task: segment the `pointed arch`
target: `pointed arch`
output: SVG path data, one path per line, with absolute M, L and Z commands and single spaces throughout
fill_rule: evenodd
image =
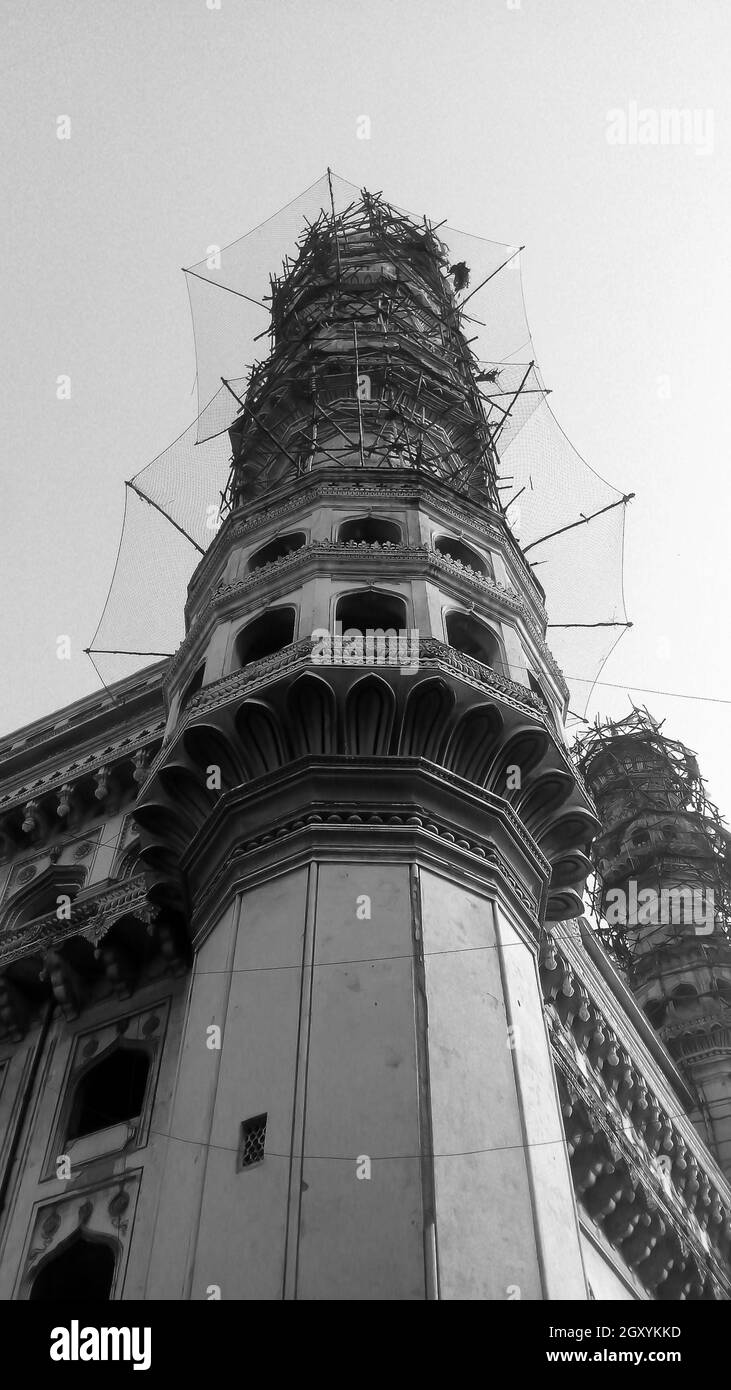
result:
M 43 1260 L 34 1275 L 28 1296 L 30 1301 L 55 1302 L 60 1301 L 109 1301 L 111 1294 L 119 1248 L 109 1239 L 90 1237 L 87 1233 L 76 1232 Z
M 78 1073 L 74 1081 L 65 1128 L 65 1141 L 71 1141 L 113 1126 L 138 1120 L 144 1111 L 151 1070 L 151 1052 L 146 1046 L 117 1041 Z
M 519 770 L 521 785 L 525 784 L 526 779 L 537 766 L 545 754 L 550 744 L 550 738 L 544 727 L 536 725 L 525 725 L 515 730 L 505 745 L 501 747 L 490 769 L 485 785 L 497 795 L 505 797 L 508 791 L 509 769 L 515 767 Z
M 256 618 L 250 621 L 238 632 L 235 643 L 236 658 L 233 669 L 240 669 L 251 663 L 275 654 L 293 643 L 295 636 L 296 611 L 293 606 L 270 607 Z
M 235 715 L 235 726 L 240 743 L 241 755 L 251 779 L 276 770 L 290 760 L 285 735 L 278 716 L 272 708 L 263 701 L 245 700 Z
M 495 751 L 503 726 L 503 718 L 495 705 L 484 704 L 469 709 L 461 715 L 450 740 L 445 759 L 445 766 L 457 775 L 481 786 L 485 785 L 490 766 L 495 756 Z
M 206 773 L 211 766 L 220 768 L 222 789 L 238 786 L 247 780 L 245 769 L 233 741 L 225 731 L 215 725 L 195 723 L 185 730 L 183 737 L 184 750 L 194 765 Z
M 521 789 L 507 792 L 507 798 L 513 805 L 530 834 L 536 839 L 549 817 L 569 800 L 575 787 L 574 779 L 569 772 L 558 769 L 550 769 L 527 781 L 523 780 Z
M 365 756 L 383 756 L 388 753 L 395 714 L 395 697 L 392 689 L 381 677 L 371 674 L 357 681 L 349 690 L 346 701 L 345 722 L 346 752 L 352 755 Z
M 298 755 L 335 753 L 337 748 L 337 705 L 332 687 L 321 677 L 305 672 L 293 682 L 287 694 L 287 704 L 295 751 Z
M 464 541 L 447 534 L 437 534 L 433 540 L 434 550 L 449 560 L 457 562 L 467 569 L 471 569 L 478 574 L 494 579 L 494 575 L 491 561 L 481 555 Z
M 276 537 L 255 551 L 249 559 L 246 567 L 247 573 L 252 573 L 285 557 L 306 545 L 307 539 L 305 532 L 300 531 L 285 534 Z
M 423 757 L 432 761 L 437 760 L 438 752 L 444 741 L 456 700 L 455 692 L 441 677 L 423 679 L 411 690 L 407 698 L 401 731 L 399 749 L 400 755 Z
M 493 628 L 473 614 L 458 609 L 454 609 L 445 613 L 445 627 L 448 645 L 465 655 L 496 671 L 499 675 L 508 676 L 508 669 L 502 639 Z

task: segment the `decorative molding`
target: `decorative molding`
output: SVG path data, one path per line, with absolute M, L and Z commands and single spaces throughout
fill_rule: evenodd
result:
M 166 723 L 162 721 L 135 734 L 129 735 L 107 746 L 99 752 L 90 754 L 53 771 L 27 785 L 17 786 L 0 796 L 0 810 L 5 812 L 25 803 L 32 792 L 33 798 L 61 788 L 67 783 L 71 786 L 81 778 L 98 773 L 105 767 L 127 756 L 131 758 L 135 751 L 153 744 L 161 739 Z
M 201 561 L 190 584 L 188 605 L 195 600 L 195 596 L 209 579 L 210 572 L 218 561 L 221 540 L 229 544 L 247 537 L 279 517 L 286 517 L 309 505 L 316 505 L 322 498 L 353 499 L 360 501 L 406 502 L 413 501 L 423 503 L 455 519 L 462 525 L 479 532 L 500 549 L 507 542 L 511 556 L 532 594 L 540 622 L 547 623 L 545 604 L 536 581 L 515 540 L 507 527 L 500 528 L 498 513 L 494 522 L 485 520 L 467 506 L 459 507 L 452 498 L 441 498 L 428 483 L 415 478 L 413 483 L 399 482 L 390 486 L 383 483 L 363 485 L 324 481 L 306 491 L 296 493 L 276 505 L 262 508 L 260 513 L 239 520 L 234 513 L 230 514 L 218 536 Z
M 110 1298 L 120 1298 L 123 1284 L 142 1171 L 138 1169 L 112 1177 L 83 1190 L 63 1191 L 49 1200 L 37 1205 L 14 1297 L 27 1300 L 34 1279 L 45 1261 L 72 1237 L 82 1231 L 92 1240 L 107 1242 L 115 1253 L 115 1268 Z
M 118 884 L 110 885 L 105 883 L 84 893 L 83 899 L 77 898 L 72 903 L 70 921 L 60 920 L 55 911 L 46 914 L 11 931 L 0 933 L 0 969 L 29 954 L 37 954 L 56 947 L 73 936 L 81 936 L 96 946 L 119 918 L 131 913 L 147 923 L 153 921 L 157 910 L 148 902 L 145 876 L 140 874 Z
M 410 839 L 418 831 L 443 841 L 479 861 L 478 868 L 487 864 L 504 879 L 527 914 L 537 942 L 539 904 L 537 898 L 517 876 L 497 846 L 485 836 L 477 837 L 463 833 L 459 827 L 418 803 L 395 814 L 391 806 L 380 806 L 361 815 L 353 812 L 351 805 L 318 805 L 317 809 L 281 823 L 236 845 L 220 864 L 206 891 L 206 900 L 214 898 L 244 859 L 272 844 L 285 850 L 285 841 L 301 832 L 315 829 L 318 834 L 335 835 L 344 828 L 357 836 L 359 826 L 365 835 L 370 835 L 374 827 L 384 826 L 388 829 L 395 845 L 399 844 L 398 830 L 404 830 Z M 511 819 L 511 825 L 544 869 L 550 868 L 515 817 Z
M 711 1258 L 715 1278 L 727 1291 L 713 1297 L 731 1297 L 728 1264 L 731 1247 L 731 1200 L 703 1170 L 703 1149 L 688 1121 L 685 1134 L 626 1049 L 588 981 L 590 972 L 578 977 L 581 951 L 574 951 L 570 962 L 555 930 L 544 935 L 540 973 L 556 1064 L 569 1096 L 564 1111 L 570 1155 L 583 1144 L 577 1193 L 597 1223 L 616 1211 L 621 1199 L 627 1206 L 627 1223 L 623 1226 L 618 1217 L 602 1230 L 615 1246 L 628 1240 L 642 1212 L 662 1211 L 664 1226 L 672 1228 L 664 1263 L 659 1258 L 643 1271 L 650 1290 L 653 1298 L 658 1285 L 673 1273 L 680 1278 L 680 1262 L 690 1248 L 695 1251 L 701 1271 L 709 1262 L 709 1241 L 716 1246 Z M 642 1280 L 644 1261 L 667 1232 L 658 1231 L 648 1236 L 648 1252 L 634 1269 Z M 584 1110 L 576 1139 L 574 1108 L 578 1100 Z M 596 1148 L 596 1135 L 603 1135 L 605 1154 Z M 644 1248 L 638 1237 L 637 1248 L 641 1254 Z
M 335 557 L 348 563 L 362 561 L 366 556 L 379 561 L 385 557 L 407 567 L 410 578 L 419 573 L 413 562 L 418 559 L 422 562 L 426 573 L 437 576 L 441 572 L 466 583 L 492 599 L 503 609 L 521 617 L 542 658 L 558 685 L 564 699 L 568 699 L 568 689 L 561 671 L 545 640 L 544 634 L 529 603 L 513 588 L 488 578 L 424 545 L 408 545 L 404 543 L 333 542 L 325 540 L 310 542 L 284 556 L 270 562 L 228 584 L 221 580 L 212 590 L 194 619 L 181 645 L 171 659 L 165 678 L 165 686 L 169 687 L 185 657 L 212 616 L 220 612 L 234 596 L 254 592 L 273 576 L 278 577 L 304 567 L 312 557 Z

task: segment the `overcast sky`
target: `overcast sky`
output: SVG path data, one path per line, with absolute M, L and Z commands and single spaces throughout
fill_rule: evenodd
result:
M 629 691 L 697 751 L 712 794 L 731 816 L 731 677 L 727 613 L 729 585 L 729 62 L 731 11 L 724 0 L 371 0 L 219 0 L 90 0 L 3 2 L 1 183 L 6 225 L 2 264 L 4 409 L 0 554 L 2 565 L 2 734 L 98 688 L 83 647 L 90 643 L 108 587 L 122 519 L 123 483 L 188 426 L 195 412 L 193 341 L 182 265 L 190 265 L 266 218 L 331 167 L 404 207 L 496 240 L 526 245 L 522 271 L 534 344 L 555 413 L 572 441 L 603 477 L 638 496 L 627 516 L 625 593 L 633 624 L 606 668 L 589 713 L 627 713 Z M 726 704 L 640 693 L 639 686 L 714 698 Z M 57 659 L 58 635 L 71 635 L 71 660 Z M 71 377 L 71 399 L 56 399 L 60 375 Z M 70 139 L 57 138 L 62 116 L 70 118 Z

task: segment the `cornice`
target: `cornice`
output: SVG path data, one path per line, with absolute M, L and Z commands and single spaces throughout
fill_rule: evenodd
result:
M 393 804 L 369 806 L 362 816 L 353 810 L 353 803 L 318 802 L 313 808 L 290 819 L 286 818 L 231 848 L 193 905 L 194 946 L 198 949 L 234 894 L 277 875 L 293 871 L 312 862 L 351 862 L 355 854 L 359 862 L 418 862 L 482 892 L 499 883 L 534 943 L 538 943 L 540 902 L 515 873 L 503 853 L 489 837 L 465 831 L 463 826 L 417 801 L 394 810 Z M 510 818 L 510 830 L 530 854 L 546 883 L 551 870 L 534 843 L 529 841 L 517 818 Z
M 356 568 L 366 560 L 381 561 L 385 559 L 407 572 L 408 577 L 446 574 L 473 590 L 491 598 L 503 613 L 516 614 L 522 619 L 540 655 L 555 681 L 564 699 L 568 699 L 568 690 L 562 672 L 548 646 L 531 605 L 511 587 L 487 578 L 425 546 L 415 546 L 402 543 L 333 542 L 325 540 L 311 542 L 283 557 L 273 561 L 229 584 L 222 581 L 213 589 L 190 626 L 183 642 L 171 660 L 166 675 L 166 688 L 173 681 L 186 655 L 214 616 L 224 611 L 232 599 L 266 588 L 272 578 L 277 579 L 310 568 L 313 560 L 334 560 Z
M 542 593 L 517 543 L 505 524 L 500 524 L 499 514 L 495 513 L 495 522 L 480 515 L 474 503 L 467 498 L 461 506 L 452 494 L 443 497 L 432 482 L 399 478 L 389 485 L 382 482 L 362 484 L 352 481 L 334 482 L 331 475 L 304 490 L 281 490 L 280 499 L 275 495 L 268 507 L 263 500 L 259 509 L 242 520 L 237 511 L 229 515 L 197 568 L 188 588 L 188 607 L 220 561 L 220 549 L 245 538 L 280 517 L 289 516 L 324 499 L 351 499 L 390 502 L 396 501 L 424 503 L 441 513 L 455 518 L 461 525 L 479 532 L 500 549 L 505 545 L 534 603 L 539 624 L 548 621 Z
M 70 705 L 61 707 L 45 718 L 15 730 L 0 739 L 0 782 L 9 775 L 3 771 L 7 765 L 31 757 L 35 759 L 36 750 L 51 742 L 89 745 L 97 743 L 105 736 L 103 728 L 91 736 L 88 731 L 89 722 L 101 720 L 103 726 L 112 731 L 122 722 L 136 724 L 147 723 L 154 714 L 154 704 L 162 705 L 162 681 L 167 664 L 166 660 L 144 668 L 133 676 L 125 678 L 107 687 L 103 695 L 98 691 Z M 150 706 L 148 712 L 139 706 Z
M 86 776 L 161 739 L 165 728 L 163 720 L 107 745 L 101 750 L 63 765 L 30 782 L 15 786 L 0 795 L 0 811 L 5 812 L 23 804 L 31 798 L 59 789 L 66 784 L 72 784 L 82 776 Z
M 148 902 L 145 875 L 140 874 L 111 885 L 108 881 L 85 891 L 71 903 L 70 920 L 59 920 L 56 911 L 52 911 L 17 928 L 0 934 L 0 968 L 4 968 L 16 960 L 55 948 L 72 937 L 82 936 L 95 947 L 118 919 L 131 913 L 148 923 L 155 919 L 156 909 Z
M 224 677 L 199 691 L 186 708 L 186 716 L 214 708 L 241 694 L 260 688 L 275 676 L 290 671 L 309 670 L 315 673 L 333 669 L 330 665 L 315 665 L 310 658 L 314 644 L 311 638 L 306 638 Z M 470 683 L 490 694 L 497 692 L 512 708 L 530 711 L 532 718 L 537 714 L 548 731 L 552 730 L 541 701 L 528 688 L 518 684 L 479 662 L 462 654 L 434 638 L 421 638 L 419 642 L 419 669 L 440 669 L 467 677 Z M 356 667 L 354 663 L 349 669 L 367 671 L 394 671 L 394 666 L 378 667 L 364 664 Z M 576 769 L 570 764 L 572 775 L 576 776 Z
M 538 721 L 550 736 L 566 771 L 576 782 L 592 812 L 596 810 L 583 778 L 565 746 L 556 736 L 556 732 L 541 700 L 528 689 L 434 638 L 419 639 L 419 670 L 459 676 L 464 682 L 486 695 L 499 698 L 501 703 Z M 192 698 L 175 730 L 175 737 L 203 712 L 211 712 L 241 698 L 262 691 L 275 677 L 309 671 L 316 674 L 334 670 L 334 666 L 314 664 L 310 658 L 314 643 L 307 637 L 275 654 L 252 663 L 203 688 Z M 393 673 L 394 666 L 378 667 L 364 665 L 347 667 L 352 671 Z M 167 752 L 162 749 L 149 770 L 154 774 Z

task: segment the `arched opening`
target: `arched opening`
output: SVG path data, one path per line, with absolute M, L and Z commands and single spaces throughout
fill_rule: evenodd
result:
M 449 536 L 439 536 L 434 539 L 434 549 L 448 559 L 457 562 L 479 574 L 493 577 L 492 566 L 487 564 L 483 558 L 467 544 L 460 540 Z
M 667 1000 L 663 999 L 654 999 L 648 1001 L 644 1007 L 644 1011 L 647 1018 L 651 1025 L 655 1028 L 659 1027 L 663 1022 L 667 1007 Z
M 369 516 L 365 516 L 346 521 L 338 528 L 338 541 L 342 543 L 355 542 L 374 544 L 397 544 L 401 542 L 402 535 L 400 526 L 390 520 Z
M 499 640 L 495 633 L 485 624 L 472 615 L 454 611 L 446 615 L 446 627 L 448 644 L 465 655 L 471 657 L 502 674 L 504 673 L 504 664 Z
M 376 591 L 367 590 L 343 595 L 338 601 L 336 611 L 336 621 L 342 624 L 343 634 L 352 628 L 363 634 L 368 631 L 393 629 L 397 632 L 406 628 L 406 606 L 403 600 L 392 595 Z
M 699 998 L 698 992 L 694 986 L 687 984 L 680 984 L 672 990 L 671 995 L 674 1013 L 682 1017 L 692 1015 L 697 1011 Z
M 92 1241 L 78 1235 L 68 1244 L 44 1263 L 33 1280 L 29 1296 L 30 1301 L 109 1301 L 115 1268 L 115 1255 L 111 1245 L 104 1241 Z
M 695 987 L 689 984 L 680 984 L 672 990 L 672 998 L 675 1000 L 688 1000 L 697 998 L 697 991 Z
M 292 643 L 294 639 L 295 611 L 292 607 L 270 609 L 247 625 L 238 636 L 236 643 L 236 652 L 239 666 L 241 667 L 275 653 Z
M 16 928 L 39 917 L 50 913 L 58 909 L 58 895 L 66 895 L 73 901 L 85 882 L 86 872 L 83 868 L 59 865 L 52 865 L 27 887 L 20 890 L 9 900 L 1 925 L 6 929 Z
M 114 1125 L 140 1118 L 143 1109 L 150 1064 L 150 1054 L 143 1048 L 117 1047 L 85 1072 L 77 1084 L 71 1108 L 66 1136 L 67 1140 L 77 1139 Z
M 182 695 L 180 703 L 180 713 L 184 710 L 195 695 L 202 688 L 205 669 L 205 663 L 202 663 L 189 682 Z
M 253 572 L 265 566 L 283 558 L 304 546 L 306 542 L 306 535 L 302 532 L 296 532 L 277 537 L 264 546 L 251 557 L 247 565 L 248 572 Z

